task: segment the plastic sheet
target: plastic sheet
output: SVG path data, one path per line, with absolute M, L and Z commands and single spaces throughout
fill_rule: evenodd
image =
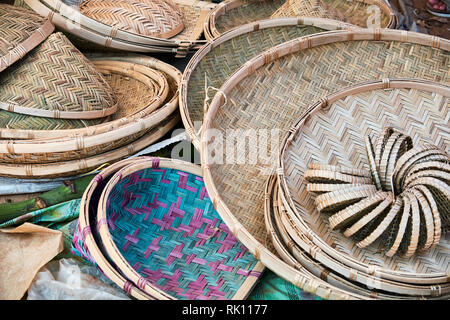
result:
M 52 261 L 40 270 L 34 279 L 28 291 L 28 300 L 131 300 L 126 294 L 109 280 L 95 267 L 83 264 L 74 259 L 63 259 L 56 261 Z

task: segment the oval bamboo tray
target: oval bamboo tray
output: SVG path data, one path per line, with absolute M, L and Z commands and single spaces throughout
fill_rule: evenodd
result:
M 10 67 L 7 72 L 0 73 L 0 109 L 15 113 L 58 119 L 87 119 L 104 118 L 114 113 L 117 109 L 117 102 L 111 88 L 99 72 L 69 40 L 62 33 L 58 32 L 51 35 L 42 43 L 19 62 Z
M 270 17 L 275 18 L 293 16 L 300 16 L 319 17 L 332 19 L 349 23 L 365 28 L 389 28 L 396 29 L 397 19 L 395 13 L 388 3 L 382 0 L 361 0 L 353 1 L 331 0 L 288 0 Z
M 111 164 L 133 155 L 158 141 L 168 133 L 179 123 L 180 119 L 179 114 L 171 114 L 144 134 L 143 136 L 136 140 L 132 141 L 124 146 L 113 150 L 77 160 L 63 161 L 40 164 L 7 164 L 0 163 L 0 176 L 17 178 L 30 179 L 69 177 L 86 173 L 91 171 L 105 164 Z
M 125 276 L 150 295 L 156 288 L 178 299 L 199 300 L 210 299 L 245 299 L 265 268 L 229 233 L 228 228 L 223 224 L 208 198 L 201 176 L 201 167 L 189 163 L 173 159 L 155 158 L 144 162 L 137 157 L 135 164 L 131 164 L 116 172 L 108 182 L 99 200 L 97 216 L 97 227 L 106 253 Z
M 135 34 L 160 38 L 169 38 L 174 36 L 182 31 L 184 27 L 183 16 L 178 7 L 173 4 L 171 0 L 142 0 L 138 2 L 130 0 L 113 1 L 97 0 L 84 0 L 79 7 L 80 14 L 102 23 L 115 29 L 124 31 Z
M 231 74 L 253 57 L 278 44 L 303 36 L 325 31 L 350 28 L 350 25 L 331 20 L 316 18 L 298 18 L 287 18 L 273 19 L 254 22 L 234 29 L 213 40 L 207 45 L 198 50 L 189 62 L 183 74 L 180 92 L 180 111 L 186 131 L 195 147 L 200 151 L 200 137 L 199 128 L 204 117 L 205 85 L 211 89 L 219 88 Z M 210 90 L 210 95 L 214 94 L 214 90 Z
M 123 276 L 109 257 L 105 253 L 104 247 L 99 236 L 96 225 L 96 220 L 98 201 L 105 186 L 109 179 L 120 169 L 132 163 L 136 163 L 136 160 L 123 160 L 110 166 L 105 169 L 93 179 L 86 189 L 81 200 L 79 218 L 79 222 L 75 232 L 72 245 L 84 259 L 97 265 L 107 277 L 134 298 L 141 300 L 154 300 L 160 298 L 166 297 L 158 293 L 153 296 L 147 294 Z M 147 157 L 142 157 L 142 161 L 146 161 Z
M 361 23 L 362 17 L 370 17 L 366 10 L 369 5 L 373 5 L 377 6 L 381 16 L 381 26 L 394 29 L 396 26 L 396 17 L 391 7 L 384 2 L 375 0 L 357 0 L 358 6 L 354 6 L 353 2 L 345 3 L 345 0 L 328 0 L 330 7 L 337 8 L 346 7 L 345 14 L 352 10 L 352 17 L 346 17 L 348 20 L 342 19 L 343 15 L 329 10 L 317 12 L 311 9 L 316 8 L 309 2 L 312 0 L 302 0 L 297 3 L 290 3 L 293 1 L 277 0 L 273 1 L 269 0 L 229 0 L 221 3 L 213 10 L 209 14 L 205 23 L 204 30 L 206 39 L 211 40 L 218 37 L 225 32 L 234 28 L 254 21 L 272 18 L 301 17 L 309 17 L 322 18 L 340 21 L 362 27 L 367 27 L 366 23 Z M 306 4 L 306 9 L 301 6 Z M 359 17 L 352 20 L 353 16 Z
M 410 299 L 417 299 L 417 297 L 406 296 L 402 295 L 393 295 L 387 294 L 372 287 L 360 286 L 336 273 L 332 270 L 319 263 L 311 257 L 316 253 L 312 250 L 307 252 L 297 245 L 284 228 L 282 221 L 286 214 L 279 191 L 276 175 L 269 177 L 266 187 L 265 216 L 266 227 L 276 251 L 283 260 L 290 265 L 297 268 L 300 272 L 304 272 L 320 279 L 342 290 L 363 296 L 367 299 L 401 300 Z M 437 299 L 446 299 L 446 297 L 434 298 Z M 308 241 L 308 239 L 303 238 L 303 241 Z
M 178 86 L 181 73 L 177 70 L 173 70 L 172 75 L 166 74 L 171 84 L 170 93 L 164 101 L 157 97 L 148 101 L 142 100 L 142 96 L 136 101 L 136 92 L 127 90 L 129 86 L 115 82 L 111 85 L 118 85 L 118 89 L 123 93 L 117 96 L 123 98 L 125 103 L 129 103 L 131 107 L 135 109 L 135 104 L 149 103 L 148 108 L 140 111 L 134 115 L 115 120 L 102 126 L 97 126 L 77 131 L 73 134 L 69 131 L 68 136 L 60 138 L 37 139 L 29 140 L 0 141 L 0 154 L 4 162 L 28 164 L 44 163 L 80 159 L 122 146 L 136 139 L 155 126 L 178 109 Z M 123 71 L 116 68 L 117 61 L 106 62 L 113 66 L 105 67 L 113 68 L 114 72 L 126 72 L 127 68 L 134 70 L 147 70 L 153 72 L 146 67 L 134 65 L 140 58 L 135 56 L 133 62 L 128 63 L 125 57 L 119 65 L 126 66 Z M 147 60 L 150 66 L 156 59 L 142 59 L 144 64 Z M 98 60 L 97 65 L 107 63 Z M 125 83 L 129 81 L 128 77 L 123 77 Z M 170 80 L 171 76 L 175 76 L 178 78 Z M 133 70 L 129 75 L 136 74 Z M 175 69 L 173 66 L 166 70 Z M 36 154 L 35 150 L 42 151 Z M 5 153 L 1 151 L 4 146 Z M 142 94 L 146 96 L 147 91 Z
M 283 5 L 286 0 L 229 0 L 222 2 L 208 14 L 207 18 L 204 25 L 204 33 L 207 40 L 211 40 L 217 37 L 221 34 L 236 27 L 260 20 L 269 19 L 273 13 Z
M 254 58 L 233 74 L 222 86 L 211 102 L 205 119 L 202 141 L 202 166 L 208 191 L 219 213 L 238 239 L 245 245 L 270 269 L 294 282 L 294 275 L 285 273 L 286 268 L 281 269 L 280 265 L 285 265 L 262 244 L 267 235 L 262 219 L 264 203 L 264 186 L 267 176 L 277 168 L 278 150 L 276 146 L 267 154 L 265 145 L 259 148 L 257 144 L 250 144 L 253 148 L 251 155 L 263 154 L 259 162 L 239 164 L 230 156 L 229 162 L 214 164 L 210 158 L 216 156 L 218 160 L 227 158 L 229 154 L 220 149 L 221 142 L 211 142 L 208 136 L 209 129 L 214 129 L 225 136 L 227 131 L 234 129 L 259 130 L 271 137 L 274 143 L 279 142 L 294 123 L 293 118 L 306 112 L 311 102 L 354 83 L 391 77 L 416 78 L 448 83 L 448 70 L 450 41 L 421 34 L 392 30 L 373 30 L 359 29 L 344 31 L 332 31 L 296 39 L 277 46 Z M 238 154 L 234 151 L 235 159 L 244 159 L 245 154 Z M 277 82 L 284 85 L 274 87 Z M 238 200 L 234 195 L 241 195 Z
M 404 294 L 423 296 L 435 295 L 437 289 L 443 294 L 450 293 L 448 283 L 448 259 L 442 259 L 446 254 L 448 243 L 443 238 L 439 245 L 427 251 L 409 258 L 388 257 L 378 250 L 378 246 L 364 249 L 357 248 L 353 239 L 345 237 L 339 230 L 331 230 L 327 216 L 318 213 L 311 199 L 315 198 L 305 190 L 304 165 L 308 166 L 310 160 L 299 154 L 299 150 L 304 150 L 304 144 L 298 141 L 308 141 L 308 158 L 321 163 L 339 165 L 352 168 L 368 169 L 369 165 L 360 152 L 365 150 L 365 144 L 360 146 L 358 141 L 372 131 L 379 132 L 390 123 L 394 124 L 401 132 L 413 133 L 414 145 L 419 142 L 437 144 L 443 149 L 449 145 L 450 139 L 446 128 L 450 94 L 450 87 L 420 80 L 385 80 L 366 83 L 349 88 L 328 96 L 312 106 L 304 116 L 284 139 L 280 154 L 278 174 L 281 192 L 288 214 L 285 226 L 289 233 L 304 250 L 320 250 L 316 256 L 316 260 L 348 278 L 363 283 L 378 281 L 377 287 L 382 290 Z M 333 134 L 325 129 L 328 115 L 333 114 Z M 296 235 L 300 232 L 309 235 L 310 243 L 306 244 Z M 333 144 L 333 151 L 327 154 L 328 145 Z M 376 279 L 369 279 L 376 267 Z M 310 130 L 314 130 L 315 138 L 311 139 Z M 345 111 L 350 109 L 352 115 L 344 115 Z M 348 107 L 357 100 L 357 107 Z M 350 136 L 344 137 L 345 132 L 351 132 Z M 424 123 L 420 130 L 417 123 Z M 419 287 L 406 284 L 424 285 Z M 316 218 L 322 218 L 313 223 Z
M 4 4 L 0 4 L 0 42 L 3 44 L 0 49 L 0 73 L 11 65 L 25 56 L 29 52 L 45 40 L 55 29 L 54 25 L 47 19 L 41 17 L 32 11 L 27 9 Z
M 184 18 L 183 22 L 185 27 L 183 31 L 170 39 L 165 39 L 140 35 L 117 29 L 90 18 L 80 13 L 78 7 L 72 7 L 59 0 L 24 0 L 24 4 L 29 7 L 42 16 L 48 16 L 55 25 L 63 31 L 81 40 L 80 45 L 92 44 L 104 48 L 135 52 L 161 52 L 174 53 L 179 57 L 184 56 L 197 45 L 204 43 L 200 38 L 203 32 L 203 26 L 207 13 L 216 5 L 206 2 L 199 2 L 192 0 L 178 0 L 174 2 L 181 10 Z

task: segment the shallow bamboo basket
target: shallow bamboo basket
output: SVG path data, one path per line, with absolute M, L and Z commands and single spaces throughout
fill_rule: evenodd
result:
M 358 20 L 351 17 L 345 17 L 349 19 L 343 19 L 342 15 L 335 14 L 331 11 L 325 11 L 315 12 L 312 10 L 300 10 L 300 6 L 307 4 L 307 8 L 311 7 L 310 0 L 295 2 L 283 0 L 229 0 L 221 3 L 213 10 L 209 14 L 205 23 L 204 29 L 205 37 L 209 40 L 216 38 L 225 32 L 234 28 L 254 21 L 272 18 L 301 17 L 310 17 L 331 19 L 349 23 L 364 28 L 368 26 L 364 23 L 361 23 L 361 17 L 368 17 L 366 10 L 367 6 L 374 5 L 378 7 L 380 13 L 381 27 L 386 28 L 396 28 L 396 17 L 394 12 L 391 7 L 384 2 L 380 1 L 364 0 L 357 0 L 358 6 L 351 5 L 352 11 L 352 16 L 358 16 Z M 349 11 L 348 5 L 342 0 L 329 1 L 332 8 L 340 8 L 344 7 Z
M 397 24 L 397 19 L 393 10 L 387 2 L 380 0 L 364 0 L 352 1 L 330 0 L 287 0 L 277 11 L 272 14 L 272 18 L 291 16 L 296 16 L 300 15 L 305 16 L 320 17 L 338 20 L 356 25 L 365 28 L 388 28 L 395 29 Z
M 99 201 L 97 215 L 97 228 L 106 253 L 114 262 L 118 270 L 147 293 L 152 295 L 156 291 L 171 293 L 171 299 L 227 299 L 238 300 L 245 299 L 259 278 L 265 267 L 259 262 L 228 234 L 229 230 L 215 218 L 208 197 L 201 180 L 201 168 L 196 165 L 175 159 L 153 158 L 143 162 L 141 158 L 136 158 L 135 162 L 117 171 L 106 184 Z M 135 210 L 139 210 L 140 205 L 133 200 L 122 210 L 124 203 L 123 198 L 116 192 L 126 191 L 120 187 L 132 189 L 131 194 L 136 194 L 143 202 L 137 201 L 143 205 L 152 201 L 154 192 L 158 193 L 158 203 L 171 204 L 163 209 L 163 204 L 158 204 L 159 209 L 148 216 L 151 220 L 141 220 L 141 215 L 134 215 L 135 220 L 127 218 L 127 210 L 137 206 Z M 140 231 L 138 236 L 141 240 L 132 244 L 122 237 L 124 233 L 132 232 L 137 226 Z M 179 235 L 183 234 L 183 242 L 196 241 L 195 249 L 190 247 L 178 252 Z M 164 285 L 157 276 L 152 274 L 151 270 L 155 271 L 160 270 L 168 277 L 177 276 L 177 280 L 170 280 Z M 168 252 L 167 260 L 173 256 L 174 262 L 164 262 L 167 251 L 166 245 L 179 253 Z M 151 242 L 153 246 L 151 258 L 144 257 Z M 203 287 L 195 290 L 192 286 L 200 281 L 204 276 Z M 158 221 L 173 221 L 166 227 L 160 228 Z M 204 236 L 217 237 L 214 241 L 202 240 Z M 107 214 L 112 206 L 118 216 Z M 135 180 L 137 174 L 152 177 Z M 211 270 L 218 262 L 221 266 L 215 271 Z M 127 252 L 121 247 L 132 245 Z M 113 218 L 116 227 L 112 228 L 110 223 Z M 175 210 L 175 203 L 184 213 Z M 215 231 L 209 230 L 211 225 L 216 225 Z M 177 197 L 184 200 L 182 204 L 176 201 Z M 184 219 L 175 220 L 181 213 Z M 158 230 L 155 237 L 153 225 Z M 153 264 L 147 264 L 148 259 L 153 260 Z M 131 187 L 128 181 L 135 181 Z M 179 263 L 187 264 L 180 268 Z M 220 286 L 215 289 L 210 288 L 216 285 Z M 135 265 L 142 265 L 137 270 Z M 198 224 L 199 213 L 201 224 Z M 166 228 L 171 232 L 163 232 Z M 192 258 L 203 261 L 190 260 Z M 147 267 L 151 271 L 144 271 Z M 164 187 L 166 183 L 171 186 Z M 144 243 L 143 248 L 139 243 Z
M 234 29 L 213 40 L 207 45 L 198 50 L 189 62 L 183 74 L 180 92 L 180 110 L 185 128 L 194 146 L 200 150 L 200 135 L 201 125 L 204 115 L 204 103 L 207 92 L 210 98 L 215 94 L 214 90 L 218 89 L 231 74 L 253 57 L 278 44 L 303 36 L 325 31 L 351 28 L 352 25 L 341 23 L 337 21 L 318 18 L 308 18 L 299 17 L 295 18 L 284 18 L 264 20 L 251 23 Z
M 47 19 L 41 17 L 35 13 L 33 11 L 5 4 L 0 4 L 0 38 L 5 46 L 0 49 L 0 72 L 1 72 L 25 56 L 29 52 L 44 41 L 55 29 L 54 25 Z
M 273 13 L 283 5 L 287 1 L 283 0 L 229 0 L 222 2 L 208 14 L 207 18 L 204 25 L 204 33 L 207 40 L 211 40 L 223 33 L 236 27 L 260 20 L 269 19 Z
M 448 70 L 450 41 L 421 34 L 393 30 L 359 29 L 344 31 L 332 31 L 296 39 L 279 45 L 252 59 L 232 75 L 222 86 L 211 102 L 204 123 L 202 134 L 202 161 L 203 175 L 210 195 L 217 210 L 239 240 L 270 269 L 296 284 L 295 276 L 280 269 L 280 259 L 263 245 L 267 235 L 262 216 L 264 212 L 264 185 L 269 174 L 277 169 L 278 147 L 282 138 L 294 124 L 295 117 L 299 117 L 307 111 L 312 101 L 317 101 L 328 94 L 356 83 L 375 79 L 392 78 L 418 78 L 448 84 L 449 74 Z M 208 135 L 209 129 L 216 129 L 225 136 L 229 129 L 258 130 L 268 130 L 275 144 L 267 154 L 265 146 L 252 145 L 251 153 L 244 147 L 234 151 L 234 159 L 243 160 L 247 155 L 264 154 L 257 162 L 240 164 L 232 161 L 223 164 L 210 161 L 212 157 L 227 159 L 227 155 L 220 140 L 214 142 Z
M 122 76 L 125 85 L 116 82 L 112 83 L 122 92 L 122 96 L 127 104 L 127 112 L 131 111 L 131 115 L 103 124 L 82 129 L 70 130 L 40 132 L 36 130 L 30 133 L 26 130 L 5 130 L 5 136 L 13 135 L 18 136 L 32 135 L 35 139 L 31 140 L 6 140 L 0 141 L 0 154 L 4 162 L 28 164 L 44 163 L 80 159 L 120 147 L 136 139 L 155 126 L 178 109 L 178 87 L 181 74 L 177 69 L 153 58 L 144 58 L 137 55 L 129 57 L 113 57 L 105 62 L 105 57 L 97 56 L 95 60 L 97 65 L 105 65 L 106 69 L 120 74 L 133 75 L 139 80 L 149 80 L 141 71 L 145 71 L 150 75 L 158 75 L 162 85 L 167 86 L 161 92 L 162 96 L 156 96 L 148 101 L 141 101 L 143 97 L 137 97 L 136 93 L 127 89 L 128 78 Z M 141 110 L 135 110 L 137 103 L 146 106 Z M 154 68 L 164 67 L 162 71 L 149 69 L 153 66 Z M 145 86 L 141 89 L 146 89 L 147 82 L 138 81 Z M 163 79 L 162 75 L 166 76 L 167 82 Z M 118 66 L 124 66 L 123 71 Z M 37 154 L 35 150 L 41 150 Z M 162 99 L 165 95 L 168 98 Z
M 306 167 L 310 161 L 368 170 L 369 162 L 365 157 L 364 137 L 371 132 L 380 132 L 391 124 L 412 137 L 414 145 L 427 143 L 436 144 L 444 150 L 448 149 L 450 139 L 447 128 L 450 91 L 449 86 L 418 80 L 394 80 L 384 79 L 354 86 L 332 94 L 312 106 L 309 110 L 284 138 L 280 154 L 278 175 L 281 195 L 287 213 L 284 219 L 284 226 L 296 243 L 305 250 L 312 250 L 317 252 L 314 258 L 319 262 L 345 277 L 362 284 L 370 283 L 377 289 L 395 293 L 422 296 L 450 295 L 448 260 L 448 239 L 442 238 L 440 244 L 426 251 L 409 258 L 395 256 L 390 258 L 380 252 L 379 247 L 382 243 L 363 249 L 356 247 L 353 239 L 345 237 L 339 230 L 331 230 L 327 216 L 318 212 L 311 194 L 306 191 L 306 182 L 303 178 Z M 333 124 L 327 124 L 327 118 L 334 118 Z M 303 241 L 303 234 L 308 234 L 308 242 Z M 352 108 L 351 115 L 344 113 Z M 307 150 L 303 141 L 308 141 Z M 424 124 L 418 129 L 417 123 Z
M 80 206 L 79 223 L 73 243 L 74 247 L 83 254 L 85 259 L 97 265 L 107 277 L 134 298 L 141 300 L 152 300 L 167 297 L 158 292 L 153 296 L 147 294 L 126 278 L 117 270 L 115 265 L 110 258 L 104 252 L 104 247 L 99 237 L 96 225 L 97 208 L 98 202 L 104 187 L 109 179 L 113 175 L 120 169 L 137 161 L 132 159 L 121 161 L 110 166 L 105 169 L 92 180 L 83 195 Z
M 266 187 L 265 216 L 265 220 L 268 233 L 269 233 L 274 247 L 279 256 L 288 264 L 310 276 L 318 278 L 339 289 L 359 295 L 368 299 L 400 300 L 411 299 L 416 299 L 418 298 L 405 295 L 399 295 L 389 294 L 371 287 L 367 287 L 353 282 L 340 275 L 312 258 L 315 252 L 314 250 L 308 251 L 304 251 L 290 236 L 284 227 L 282 220 L 287 215 L 279 193 L 279 189 L 276 174 L 269 177 Z M 446 297 L 440 297 L 434 299 L 446 299 Z M 303 237 L 304 242 L 309 240 Z
M 147 53 L 156 52 L 160 52 L 173 53 L 180 57 L 184 56 L 197 45 L 204 43 L 200 38 L 203 33 L 203 25 L 208 13 L 216 5 L 208 2 L 189 0 L 177 0 L 175 3 L 183 14 L 184 30 L 170 39 L 166 39 L 141 35 L 122 30 L 117 29 L 90 18 L 80 13 L 79 8 L 80 3 L 73 3 L 74 7 L 68 2 L 67 4 L 60 0 L 23 0 L 24 4 L 29 7 L 42 16 L 49 17 L 52 23 L 63 31 L 81 40 L 79 45 L 91 44 L 108 49 Z
M 29 179 L 48 178 L 69 177 L 89 172 L 96 169 L 102 165 L 114 163 L 128 157 L 132 156 L 138 152 L 155 143 L 162 138 L 179 123 L 180 119 L 179 115 L 175 113 L 170 115 L 147 132 L 141 137 L 136 140 L 132 141 L 126 145 L 112 150 L 89 157 L 83 158 L 77 160 L 63 161 L 40 164 L 8 164 L 0 163 L 0 176 L 8 177 Z

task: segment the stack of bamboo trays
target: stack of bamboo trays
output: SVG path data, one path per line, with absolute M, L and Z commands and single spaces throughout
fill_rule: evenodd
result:
M 334 0 L 322 0 L 318 1 L 308 0 L 228 0 L 221 3 L 209 13 L 204 25 L 204 32 L 206 39 L 210 40 L 217 37 L 227 31 L 242 25 L 259 20 L 293 17 L 323 18 L 335 20 L 343 22 L 364 28 L 386 28 L 395 29 L 397 24 L 397 19 L 394 11 L 389 4 L 381 0 L 360 0 L 356 1 Z
M 174 54 L 178 57 L 184 57 L 191 51 L 196 49 L 206 41 L 200 39 L 203 33 L 203 27 L 207 14 L 217 5 L 209 2 L 194 0 L 173 0 L 143 1 L 139 6 L 130 1 L 109 2 L 89 0 L 81 1 L 59 0 L 17 0 L 16 4 L 30 8 L 42 16 L 48 17 L 54 25 L 71 37 L 71 40 L 76 41 L 78 47 L 89 48 L 96 48 L 144 53 L 160 52 Z M 123 10 L 116 10 L 119 6 Z
M 239 61 L 234 69 L 218 82 L 213 83 L 206 70 L 219 63 L 221 50 L 225 50 L 227 42 L 249 40 L 235 29 L 224 33 L 195 57 L 183 77 L 181 96 L 182 113 L 191 137 L 200 145 L 204 181 L 217 210 L 237 238 L 265 265 L 280 276 L 307 291 L 329 299 L 448 299 L 450 293 L 448 281 L 448 236 L 444 236 L 427 252 L 419 252 L 409 257 L 385 257 L 375 245 L 359 249 L 354 241 L 331 229 L 326 216 L 319 215 L 311 194 L 307 194 L 303 174 L 310 162 L 322 161 L 327 165 L 353 167 L 359 170 L 369 165 L 366 155 L 364 137 L 375 129 L 379 135 L 383 127 L 393 127 L 412 137 L 414 144 L 433 144 L 448 153 L 448 120 L 449 78 L 448 69 L 450 42 L 441 38 L 410 32 L 385 29 L 368 29 L 351 28 L 303 36 L 280 44 L 243 61 L 239 52 L 230 52 L 226 59 Z M 190 85 L 203 82 L 207 90 L 195 95 Z M 262 136 L 269 139 L 269 146 L 257 139 Z M 251 32 L 265 31 L 258 23 Z M 246 140 L 235 143 L 241 135 Z M 449 216 L 443 213 L 443 222 Z M 443 235 L 448 228 L 443 225 Z

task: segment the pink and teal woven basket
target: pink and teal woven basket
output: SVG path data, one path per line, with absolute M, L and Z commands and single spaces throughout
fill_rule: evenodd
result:
M 192 164 L 170 159 L 149 158 L 145 159 L 138 158 L 117 170 L 107 181 L 100 173 L 93 183 L 103 183 L 102 191 L 98 200 L 89 201 L 97 207 L 96 224 L 97 243 L 101 244 L 103 253 L 122 275 L 146 294 L 153 296 L 155 290 L 167 294 L 169 298 L 193 300 L 226 299 L 244 299 L 261 275 L 263 267 L 233 235 L 215 210 L 206 190 L 199 167 Z M 89 247 L 83 240 L 86 236 L 86 229 L 81 229 L 73 244 L 84 254 L 86 259 L 95 260 L 89 253 Z M 89 232 L 93 233 L 91 224 Z

